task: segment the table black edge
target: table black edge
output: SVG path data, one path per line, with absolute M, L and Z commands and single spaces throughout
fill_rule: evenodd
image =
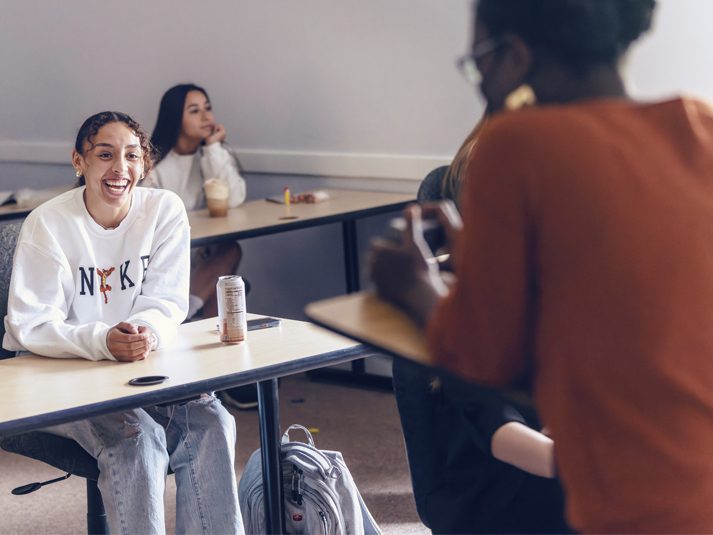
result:
M 31 208 L 26 210 L 17 211 L 9 212 L 0 212 L 0 221 L 9 221 L 15 219 L 23 219 L 27 217 L 32 210 Z
M 318 217 L 303 220 L 297 219 L 291 222 L 279 221 L 273 225 L 247 230 L 230 232 L 216 236 L 209 236 L 190 240 L 192 247 L 201 246 L 221 241 L 237 240 L 269 235 L 287 231 L 296 230 L 320 226 L 332 223 L 342 223 L 346 221 L 359 219 L 365 217 L 395 211 L 415 202 L 415 197 L 413 200 L 396 202 L 386 205 L 362 209 L 357 211 Z
M 92 404 L 8 421 L 0 424 L 0 435 L 7 436 L 108 413 L 154 405 L 160 403 L 170 403 L 211 391 L 216 391 L 309 371 L 317 368 L 339 364 L 353 360 L 365 354 L 365 349 L 361 344 L 353 347 L 338 350 L 309 357 L 300 358 L 292 362 L 275 364 L 246 372 L 240 372 L 153 391 Z
M 345 337 L 356 341 L 366 348 L 370 348 L 386 355 L 396 358 L 407 360 L 413 364 L 422 366 L 425 368 L 432 368 L 435 366 L 430 366 L 413 360 L 395 351 L 368 340 L 361 336 L 351 333 L 315 318 L 305 311 L 306 315 L 311 322 L 318 326 Z

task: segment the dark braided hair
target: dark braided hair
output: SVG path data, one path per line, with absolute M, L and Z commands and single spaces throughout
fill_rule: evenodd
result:
M 573 68 L 582 69 L 599 64 L 614 64 L 635 40 L 650 28 L 656 0 L 479 0 L 476 6 L 476 17 L 494 38 L 508 32 L 518 35 L 534 49 L 542 48 Z
M 93 115 L 86 119 L 78 131 L 75 143 L 75 149 L 80 155 L 85 156 L 85 143 L 90 144 L 90 149 L 94 147 L 94 138 L 102 127 L 107 124 L 115 122 L 120 122 L 124 124 L 139 138 L 142 151 L 142 157 L 144 165 L 144 173 L 146 176 L 152 167 L 153 157 L 153 149 L 148 135 L 138 123 L 128 115 L 120 112 L 106 111 Z M 82 175 L 78 177 L 76 185 L 79 186 L 85 185 L 85 177 Z

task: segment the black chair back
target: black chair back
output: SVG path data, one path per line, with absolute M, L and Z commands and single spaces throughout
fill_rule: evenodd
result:
M 19 232 L 22 225 L 22 220 L 10 220 L 5 222 L 0 222 L 0 346 L 5 333 L 4 318 L 6 314 L 11 273 L 14 253 Z M 13 357 L 15 353 L 5 350 L 0 347 L 0 359 Z
M 42 461 L 66 472 L 85 478 L 87 482 L 87 524 L 89 533 L 107 533 L 106 516 L 97 483 L 99 472 L 96 460 L 92 457 L 77 443 L 73 440 L 40 431 L 34 431 L 24 434 L 0 437 L 0 448 L 6 451 L 15 453 Z M 0 223 L 0 342 L 5 334 L 4 319 L 7 309 L 10 282 L 13 265 L 13 258 L 18 236 L 22 225 L 22 220 L 12 220 Z M 0 359 L 15 357 L 15 353 L 0 348 Z

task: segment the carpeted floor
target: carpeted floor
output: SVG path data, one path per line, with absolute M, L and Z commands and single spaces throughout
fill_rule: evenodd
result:
M 318 430 L 314 436 L 317 447 L 341 451 L 366 502 L 385 535 L 420 534 L 431 533 L 419 520 L 415 510 L 396 406 L 392 393 L 350 387 L 313 381 L 303 375 L 282 379 L 280 386 L 280 422 L 283 429 L 295 422 Z M 12 487 L 34 481 L 40 481 L 60 476 L 58 471 L 42 463 L 0 451 L 0 534 L 72 534 L 86 532 L 84 480 L 73 477 L 66 481 L 45 487 L 33 494 L 17 497 L 10 494 Z M 238 452 L 236 466 L 238 478 L 248 457 L 259 445 L 257 411 L 235 411 L 238 427 Z M 166 495 L 167 528 L 170 534 L 174 531 L 175 489 L 173 478 L 169 476 Z

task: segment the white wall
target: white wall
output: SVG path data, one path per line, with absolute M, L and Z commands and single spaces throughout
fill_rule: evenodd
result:
M 0 159 L 62 163 L 80 122 L 89 114 L 108 108 L 129 112 L 150 130 L 154 124 L 161 94 L 173 84 L 192 80 L 208 89 L 219 119 L 226 124 L 230 143 L 241 149 L 245 166 L 252 171 L 419 178 L 432 167 L 447 160 L 480 114 L 479 105 L 453 66 L 455 57 L 467 49 L 469 0 L 353 0 L 339 3 L 331 0 L 213 0 L 199 3 L 173 0 L 126 0 L 119 2 L 79 0 L 6 1 L 0 21 L 0 56 L 4 74 L 0 80 L 0 94 L 7 105 L 0 107 Z
M 0 0 L 0 189 L 48 186 L 73 180 L 68 155 L 77 128 L 86 116 L 106 108 L 129 112 L 149 129 L 153 128 L 161 94 L 171 85 L 189 80 L 208 88 L 219 119 L 226 124 L 230 143 L 239 148 L 248 172 L 248 188 L 251 199 L 277 192 L 287 183 L 296 190 L 325 185 L 414 192 L 419 179 L 434 166 L 447 162 L 482 111 L 482 104 L 454 67 L 454 59 L 468 48 L 470 0 L 211 0 L 196 3 L 183 0 Z M 249 303 L 254 311 L 298 317 L 305 301 L 344 292 L 339 225 L 244 241 L 244 273 L 254 282 Z M 684 91 L 713 100 L 713 42 L 708 25 L 713 18 L 712 0 L 661 0 L 655 29 L 633 52 L 628 65 L 636 96 L 656 97 Z M 370 219 L 359 226 L 361 239 L 380 232 L 387 217 Z
M 713 20 L 713 2 L 709 0 L 658 0 L 659 4 L 653 30 L 636 45 L 629 58 L 627 70 L 632 94 L 644 98 L 660 98 L 682 93 L 698 96 L 713 102 L 713 34 L 711 30 L 711 20 Z
M 208 88 L 220 120 L 226 124 L 230 142 L 240 149 L 247 170 L 268 173 L 419 179 L 431 168 L 446 162 L 482 111 L 482 104 L 455 70 L 453 60 L 468 48 L 470 0 L 209 0 L 201 3 L 182 0 L 125 0 L 118 2 L 87 0 L 0 0 L 0 98 L 0 178 L 2 186 L 54 184 L 64 174 L 53 165 L 64 164 L 76 130 L 85 117 L 104 108 L 129 112 L 150 130 L 154 124 L 162 91 L 174 84 L 191 80 Z M 654 97 L 685 91 L 713 99 L 713 49 L 707 25 L 713 18 L 713 3 L 709 0 L 661 0 L 655 31 L 634 50 L 629 62 L 634 95 Z

